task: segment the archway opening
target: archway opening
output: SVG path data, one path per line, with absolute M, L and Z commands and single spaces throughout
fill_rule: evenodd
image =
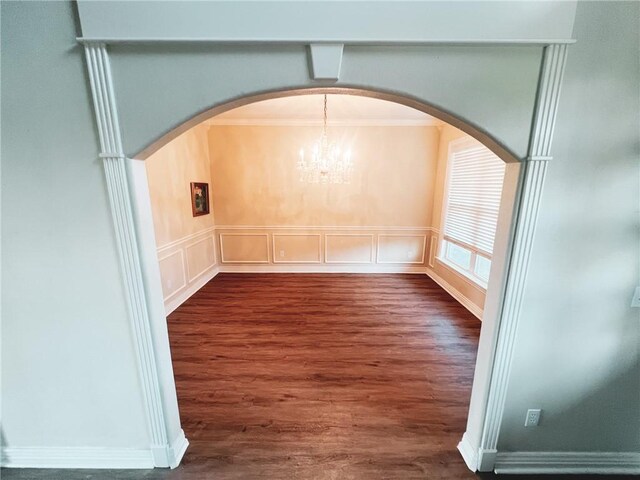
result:
M 187 303 L 169 319 L 176 318 L 176 336 L 189 339 L 189 319 L 202 322 L 225 313 L 201 310 L 197 305 L 220 301 L 212 278 L 220 273 L 248 274 L 273 272 L 305 274 L 315 273 L 390 274 L 407 273 L 424 275 L 404 278 L 385 288 L 422 292 L 428 280 L 429 298 L 443 300 L 427 317 L 437 325 L 428 335 L 445 343 L 431 346 L 437 349 L 454 338 L 468 348 L 443 354 L 467 358 L 459 365 L 463 386 L 450 396 L 467 399 L 451 418 L 458 424 L 454 432 L 458 440 L 464 428 L 482 314 L 489 295 L 491 318 L 485 319 L 494 331 L 506 263 L 519 166 L 512 155 L 485 133 L 447 113 L 414 100 L 383 93 L 358 90 L 325 88 L 273 93 L 249 97 L 210 109 L 158 140 L 137 157 L 146 159 L 162 288 L 167 314 Z M 491 212 L 474 210 L 466 216 L 495 216 L 494 231 L 487 233 L 486 222 L 472 224 L 458 236 L 451 234 L 461 222 L 449 200 L 457 154 L 460 164 L 501 159 L 512 165 L 502 189 L 502 206 L 494 197 Z M 308 148 L 321 132 L 322 113 L 319 100 L 329 94 L 329 133 L 352 151 L 354 178 L 337 185 L 330 182 L 304 182 L 300 174 L 300 151 Z M 231 303 L 246 301 L 254 277 L 227 276 L 240 293 Z M 178 387 L 193 366 L 186 355 L 175 361 L 182 363 L 176 370 Z M 468 179 L 483 172 L 469 168 L 459 174 L 459 185 L 469 187 Z M 198 211 L 196 190 L 205 199 L 210 211 Z M 291 315 L 302 312 L 303 301 L 297 296 L 298 303 L 286 311 Z M 439 318 L 442 311 L 451 308 L 457 320 Z M 463 234 L 474 230 L 484 247 Z M 193 353 L 193 345 L 183 343 L 174 347 Z M 255 338 L 266 333 L 259 330 L 240 333 Z M 462 307 L 450 307 L 457 301 L 479 319 L 472 318 Z M 287 402 L 291 393 L 283 392 L 277 403 Z M 407 360 L 420 369 L 419 356 Z M 418 301 L 412 307 L 416 312 L 426 307 Z M 190 303 L 186 300 L 202 289 L 202 294 Z M 301 373 L 320 375 L 320 382 L 328 371 Z M 376 370 L 382 365 L 365 355 Z M 353 297 L 334 296 L 347 304 Z M 195 418 L 183 418 L 183 425 L 196 422 Z M 487 252 L 487 235 L 491 235 L 491 252 Z M 389 365 L 401 359 L 390 357 L 385 360 Z M 285 280 L 289 289 L 299 280 Z M 466 196 L 458 207 L 469 207 Z M 419 328 L 420 322 L 400 328 Z M 487 186 L 486 178 L 475 187 Z M 293 297 L 291 289 L 282 300 Z M 407 433 L 402 427 L 393 434 Z M 495 171 L 489 182 L 496 183 Z M 243 399 L 235 406 L 242 409 Z

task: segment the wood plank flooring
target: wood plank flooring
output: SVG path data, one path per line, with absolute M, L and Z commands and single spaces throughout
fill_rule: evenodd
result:
M 169 328 L 182 423 L 191 445 L 184 460 L 184 471 L 208 473 L 215 479 L 377 479 L 472 478 L 455 448 L 465 428 L 480 322 L 424 275 L 221 274 L 169 317 Z

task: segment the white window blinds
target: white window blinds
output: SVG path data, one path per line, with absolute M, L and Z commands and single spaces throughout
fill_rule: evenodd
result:
M 505 167 L 504 162 L 487 148 L 476 142 L 465 142 L 452 145 L 449 158 L 444 233 L 445 238 L 468 247 L 491 258 L 497 224 Z

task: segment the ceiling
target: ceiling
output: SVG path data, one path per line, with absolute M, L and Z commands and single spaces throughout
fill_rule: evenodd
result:
M 318 125 L 322 124 L 323 104 L 323 94 L 318 94 L 283 97 L 252 103 L 226 112 L 209 119 L 207 123 L 213 125 Z M 407 106 L 392 102 L 368 97 L 340 94 L 328 94 L 328 123 L 335 125 L 423 125 L 442 125 L 443 122 L 427 114 Z

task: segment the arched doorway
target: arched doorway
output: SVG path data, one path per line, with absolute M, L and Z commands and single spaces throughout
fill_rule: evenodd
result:
M 500 267 L 502 282 L 499 291 L 494 290 L 490 308 L 485 311 L 485 318 L 495 318 L 496 322 L 486 322 L 482 330 L 467 431 L 459 447 L 470 469 L 493 470 L 497 451 L 497 442 L 506 394 L 506 389 L 519 313 L 544 177 L 548 160 L 566 49 L 564 44 L 545 46 L 534 109 L 533 126 L 526 160 L 521 170 L 511 173 L 520 179 L 519 188 L 514 192 L 508 245 L 497 245 L 497 249 L 509 253 L 504 255 L 505 263 Z M 186 440 L 180 434 L 165 326 L 161 324 L 157 302 L 161 297 L 145 247 L 144 225 L 149 223 L 137 194 L 130 195 L 125 166 L 125 157 L 121 139 L 108 59 L 104 45 L 88 43 L 86 48 L 101 144 L 124 271 L 126 275 L 132 318 L 149 421 L 152 447 L 157 466 L 177 465 L 186 446 Z M 510 158 L 510 154 L 488 135 L 467 122 L 458 121 L 453 115 L 440 112 L 440 116 L 481 140 L 502 158 Z M 215 108 L 229 109 L 241 99 L 222 102 Z M 405 97 L 403 104 L 420 106 L 420 101 Z M 436 111 L 424 102 L 423 111 Z M 140 153 L 145 155 L 153 151 L 153 147 Z M 130 172 L 137 168 L 130 164 Z

